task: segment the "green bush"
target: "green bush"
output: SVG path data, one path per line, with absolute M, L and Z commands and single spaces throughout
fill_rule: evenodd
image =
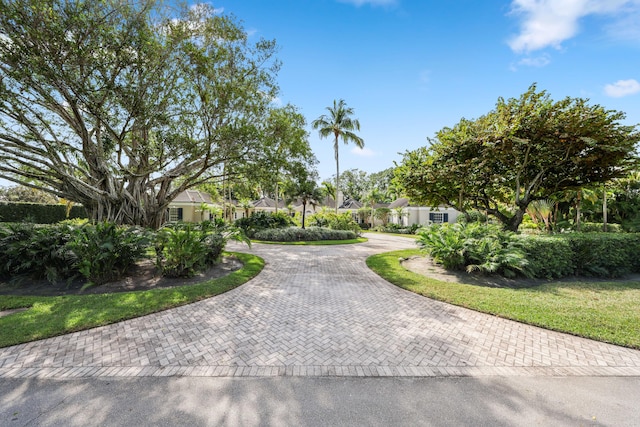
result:
M 640 251 L 640 234 L 622 233 L 618 234 L 604 233 L 571 233 L 560 236 L 567 241 L 571 249 L 572 261 L 575 268 L 575 274 L 580 275 L 607 277 L 619 277 L 634 272 L 640 272 L 640 263 L 638 255 Z
M 307 224 L 312 227 L 322 227 L 334 230 L 342 230 L 351 231 L 357 234 L 361 233 L 361 228 L 353 218 L 350 212 L 345 212 L 336 214 L 335 211 L 323 210 L 308 217 Z
M 527 266 L 527 274 L 531 277 L 551 279 L 573 275 L 575 272 L 575 267 L 571 247 L 568 241 L 560 236 L 552 236 L 533 235 L 529 236 L 520 236 L 521 242 L 527 258 L 529 262 Z
M 139 260 L 145 257 L 149 241 L 148 233 L 136 227 L 121 227 L 111 223 L 103 222 L 95 224 L 86 224 L 75 229 L 71 240 L 67 245 L 79 260 L 79 272 L 87 279 L 91 285 L 99 285 L 119 278 L 133 265 Z
M 276 214 L 263 211 L 258 211 L 247 217 L 238 219 L 234 223 L 235 226 L 243 230 L 247 236 L 253 238 L 256 232 L 267 229 L 273 229 L 289 227 L 296 224 L 290 216 L 283 212 L 279 212 Z
M 416 234 L 417 230 L 421 228 L 422 226 L 418 224 L 413 224 L 409 226 L 405 226 L 398 224 L 391 223 L 384 226 L 383 225 L 377 226 L 372 229 L 375 231 L 388 233 L 403 234 Z
M 316 227 L 311 227 L 304 229 L 292 227 L 281 229 L 271 229 L 259 231 L 255 234 L 255 238 L 259 240 L 279 242 L 313 241 L 330 240 L 348 240 L 358 238 L 355 232 L 347 230 L 334 230 L 326 228 Z
M 515 233 L 505 231 L 496 225 L 486 225 L 475 222 L 470 223 L 434 224 L 421 230 L 419 234 L 418 245 L 438 262 L 448 269 L 459 269 L 466 267 L 467 271 L 478 271 L 490 273 L 497 273 L 509 277 L 513 277 L 518 273 L 527 274 L 526 266 L 528 262 L 520 240 Z
M 226 245 L 228 234 L 224 234 L 226 229 L 223 223 L 207 221 L 199 224 L 179 222 L 167 225 L 157 233 L 155 242 L 156 260 L 156 266 L 162 271 L 163 275 L 171 277 L 190 277 L 212 265 L 218 261 Z
M 79 273 L 77 259 L 73 253 L 66 246 L 71 239 L 72 229 L 69 225 L 62 224 L 47 226 L 37 226 L 27 223 L 13 223 L 0 226 L 0 274 L 4 277 L 11 277 L 15 279 L 26 277 L 37 279 L 45 278 L 52 283 L 59 280 L 73 277 Z
M 26 220 L 38 224 L 53 224 L 67 219 L 67 206 L 60 204 L 19 203 L 15 202 L 12 203 L 0 202 L 0 221 L 7 222 L 21 222 Z M 76 218 L 88 218 L 85 209 L 81 206 L 73 206 L 69 213 L 69 219 Z

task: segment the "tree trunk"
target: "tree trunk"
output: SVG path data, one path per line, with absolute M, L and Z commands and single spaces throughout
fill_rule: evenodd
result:
M 608 222 L 607 213 L 607 200 L 606 189 L 606 185 L 603 185 L 603 231 L 607 233 L 607 220 Z
M 335 210 L 336 216 L 338 213 L 338 209 L 339 187 L 339 157 L 338 138 L 336 134 L 334 148 L 335 148 L 336 170 L 337 171 L 336 176 L 336 180 L 335 201 Z
M 581 190 L 578 190 L 577 194 L 576 209 L 576 231 L 580 233 L 581 227 Z
M 306 203 L 303 198 L 303 203 L 302 220 L 302 229 L 305 229 L 305 223 L 306 207 Z

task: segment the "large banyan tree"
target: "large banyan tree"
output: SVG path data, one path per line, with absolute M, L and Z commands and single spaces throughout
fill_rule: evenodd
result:
M 114 0 L 1 0 L 0 5 L 0 177 L 46 191 L 85 206 L 92 219 L 154 227 L 162 225 L 168 205 L 178 193 L 222 174 L 225 166 L 254 161 L 259 151 L 261 127 L 278 90 L 274 80 L 279 64 L 274 58 L 275 42 L 262 40 L 251 44 L 247 34 L 234 19 L 202 4 L 177 11 L 163 7 L 155 0 L 126 1 Z

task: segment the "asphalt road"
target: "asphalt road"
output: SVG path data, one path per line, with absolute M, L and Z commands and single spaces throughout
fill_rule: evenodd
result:
M 7 426 L 385 426 L 640 426 L 640 378 L 596 377 L 491 377 L 483 378 L 312 378 L 308 377 L 244 378 L 217 378 L 177 377 L 50 379 L 1 379 L 0 384 L 0 425 Z

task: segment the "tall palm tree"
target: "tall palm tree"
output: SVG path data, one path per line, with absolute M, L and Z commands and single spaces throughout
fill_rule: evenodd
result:
M 339 150 L 338 141 L 340 137 L 346 145 L 351 141 L 359 148 L 364 148 L 364 140 L 353 132 L 361 130 L 359 120 L 350 118 L 354 113 L 353 109 L 347 106 L 344 100 L 340 99 L 338 102 L 334 100 L 333 107 L 327 107 L 328 115 L 324 114 L 312 122 L 312 127 L 318 130 L 321 138 L 332 136 L 334 137 L 334 148 L 336 163 L 336 214 L 338 211 L 338 204 L 337 195 L 340 190 L 339 179 Z

